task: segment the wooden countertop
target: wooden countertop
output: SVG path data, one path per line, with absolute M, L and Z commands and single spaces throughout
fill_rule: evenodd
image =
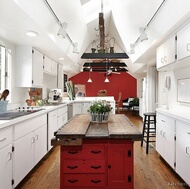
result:
M 75 115 L 72 119 L 61 128 L 58 131 L 55 135 L 56 139 L 52 143 L 53 145 L 57 144 L 62 146 L 64 142 L 67 145 L 71 145 L 71 141 L 75 141 L 73 144 L 82 142 L 83 139 L 125 139 L 129 140 L 138 141 L 142 140 L 143 135 L 142 134 L 129 120 L 124 114 L 112 114 L 109 116 L 108 123 L 91 123 L 90 120 L 89 115 L 85 114 L 78 114 L 80 115 Z

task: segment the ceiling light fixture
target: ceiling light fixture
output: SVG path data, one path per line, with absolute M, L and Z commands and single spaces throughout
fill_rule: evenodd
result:
M 28 32 L 27 30 L 25 34 L 30 37 L 37 37 L 39 34 L 38 33 L 34 31 L 28 30 Z
M 78 51 L 78 43 L 74 43 L 73 49 L 73 53 L 78 53 L 76 54 L 80 53 Z
M 64 38 L 66 37 L 67 32 L 66 31 L 68 24 L 69 23 L 63 22 L 65 23 L 61 24 L 60 28 L 57 34 L 59 37 Z
M 56 34 L 62 38 L 68 37 L 67 38 L 73 46 L 74 48 L 75 46 L 75 44 L 72 40 L 69 35 L 66 31 L 66 26 L 67 28 L 68 23 L 65 22 L 63 23 L 59 20 L 57 16 L 50 5 L 47 0 L 44 0 L 45 3 L 54 17 L 57 22 L 60 26 L 61 27 L 58 32 L 58 33 Z
M 142 42 L 149 39 L 148 38 L 148 37 L 146 33 L 145 32 L 146 28 L 142 27 L 139 28 L 140 34 L 140 41 Z
M 89 78 L 87 82 L 90 83 L 92 82 L 90 75 L 90 73 L 92 70 L 91 66 L 89 69 Z
M 107 77 L 107 71 L 108 73 L 107 65 L 107 61 L 106 63 L 106 78 L 104 82 L 109 82 L 109 79 Z

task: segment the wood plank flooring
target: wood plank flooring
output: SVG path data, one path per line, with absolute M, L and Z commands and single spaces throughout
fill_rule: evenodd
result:
M 135 189 L 190 189 L 184 182 L 164 161 L 159 155 L 156 151 L 154 147 L 149 148 L 149 154 L 146 154 L 145 147 L 145 143 L 143 147 L 140 146 L 140 142 L 135 142 L 134 149 L 134 171 Z M 59 189 L 59 175 L 60 167 L 59 146 L 51 150 L 38 164 L 26 177 L 15 189 Z M 136 115 L 132 115 L 132 113 L 127 111 L 121 112 L 125 114 L 137 128 L 141 131 L 143 122 L 141 118 Z

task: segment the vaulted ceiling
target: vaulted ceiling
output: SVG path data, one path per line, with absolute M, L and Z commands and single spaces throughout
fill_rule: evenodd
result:
M 94 40 L 99 43 L 98 31 L 99 21 L 99 12 L 101 12 L 101 0 L 33 0 L 7 0 L 0 3 L 0 39 L 7 41 L 7 47 L 9 44 L 22 45 L 30 45 L 38 49 L 56 61 L 63 63 L 64 69 L 71 77 L 81 71 L 86 60 L 80 58 L 84 52 L 91 52 L 91 45 Z M 114 52 L 121 53 L 125 52 L 129 55 L 129 59 L 122 60 L 127 66 L 130 74 L 135 77 L 142 76 L 146 68 L 147 63 L 152 62 L 155 64 L 155 57 L 156 48 L 162 40 L 169 36 L 186 21 L 190 18 L 189 8 L 190 2 L 186 0 L 112 0 L 103 0 L 103 9 L 105 24 L 105 29 L 106 41 L 113 37 L 115 40 Z M 61 23 L 66 22 L 69 24 L 66 30 L 69 37 L 60 38 L 57 34 L 61 24 L 57 22 L 57 18 Z M 148 37 L 147 41 L 140 42 L 139 39 L 140 34 L 139 27 L 145 27 Z M 30 38 L 25 35 L 26 30 L 34 30 L 40 34 L 35 38 Z M 130 53 L 130 44 L 135 44 L 135 54 Z M 73 53 L 73 43 L 77 43 L 78 53 Z M 53 15 L 47 5 L 47 1 L 57 17 Z M 65 60 L 60 60 L 61 56 Z

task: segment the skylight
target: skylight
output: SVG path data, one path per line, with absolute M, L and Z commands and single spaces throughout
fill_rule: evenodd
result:
M 88 23 L 96 19 L 97 19 L 98 15 L 101 11 L 101 0 L 91 0 L 87 2 L 82 5 L 85 17 L 86 23 Z M 105 13 L 109 11 L 110 11 L 109 2 L 109 0 L 104 0 L 103 3 L 103 13 Z

